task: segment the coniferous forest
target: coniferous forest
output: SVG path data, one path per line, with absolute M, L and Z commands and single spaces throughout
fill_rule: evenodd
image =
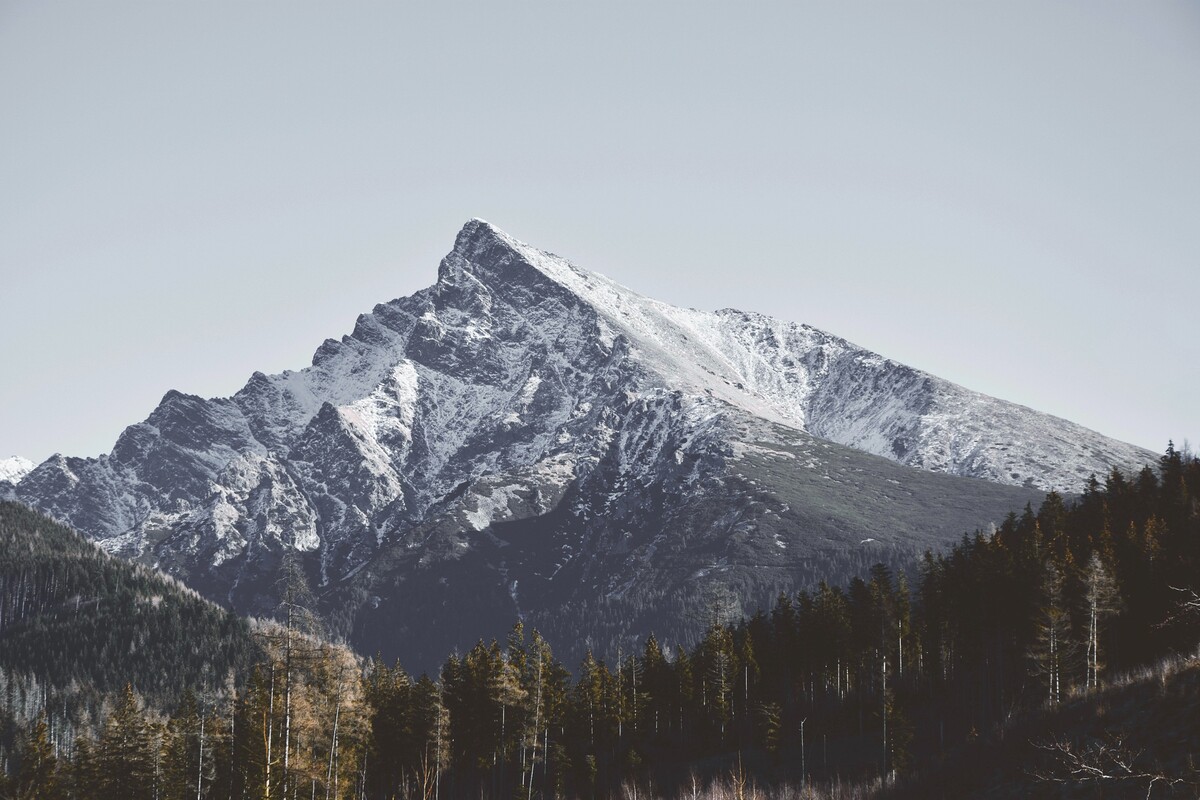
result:
M 1197 669 L 1194 664 L 1200 624 L 1200 461 L 1170 445 L 1155 470 L 1093 478 L 1071 499 L 1050 493 L 1038 508 L 1017 509 L 995 529 L 968 535 L 949 553 L 930 553 L 906 576 L 878 566 L 847 584 L 787 595 L 748 619 L 730 619 L 731 599 L 714 591 L 705 609 L 707 632 L 694 644 L 648 638 L 637 652 L 588 655 L 580 664 L 562 664 L 542 636 L 517 622 L 504 642 L 483 642 L 447 657 L 438 675 L 415 675 L 327 640 L 302 577 L 286 561 L 280 579 L 283 602 L 272 620 L 241 621 L 162 575 L 104 555 L 69 531 L 18 505 L 0 504 L 0 797 L 145 800 L 263 798 L 551 798 L 750 796 L 964 796 L 979 773 L 1008 780 L 1012 796 L 1194 797 L 1200 789 Z M 1145 740 L 1114 709 L 1121 704 L 1175 708 L 1169 741 Z M 1100 729 L 1080 721 L 1108 713 Z

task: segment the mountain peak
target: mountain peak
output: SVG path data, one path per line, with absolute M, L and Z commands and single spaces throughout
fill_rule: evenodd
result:
M 812 328 L 751 313 L 686 310 L 644 296 L 558 256 L 525 244 L 482 219 L 465 223 L 439 267 L 437 285 L 379 306 L 357 320 L 352 334 L 322 344 L 310 369 L 252 378 L 235 397 L 209 400 L 170 391 L 146 421 L 127 429 L 108 458 L 48 460 L 17 484 L 0 481 L 0 493 L 72 523 L 114 552 L 162 566 L 228 604 L 255 614 L 275 607 L 274 574 L 283 552 L 298 551 L 310 576 L 342 598 L 329 603 L 365 649 L 416 652 L 436 640 L 438 657 L 457 644 L 502 633 L 516 616 L 575 630 L 581 636 L 617 635 L 618 628 L 574 615 L 603 605 L 630 625 L 654 625 L 647 609 L 688 604 L 712 581 L 797 590 L 823 564 L 849 570 L 847 552 L 869 537 L 916 555 L 1037 498 L 1031 486 L 1073 491 L 1090 474 L 1149 463 L 1153 454 L 913 370 Z M 413 623 L 402 634 L 394 625 L 397 613 Z M 970 483 L 932 472 L 987 479 Z
M 471 218 L 460 230 L 455 239 L 454 252 L 468 261 L 477 263 L 486 261 L 501 255 L 505 252 L 514 254 L 529 247 L 515 239 L 494 225 L 480 218 Z
M 437 286 L 443 291 L 472 294 L 475 290 L 472 285 L 483 284 L 494 290 L 506 291 L 516 288 L 521 292 L 532 291 L 537 294 L 565 290 L 578 294 L 580 280 L 586 273 L 562 259 L 518 240 L 484 219 L 473 218 L 464 225 L 456 237 L 454 248 L 440 263 Z
M 21 479 L 33 469 L 35 465 L 30 460 L 15 455 L 6 459 L 0 459 L 0 481 L 7 481 L 14 484 L 18 483 Z

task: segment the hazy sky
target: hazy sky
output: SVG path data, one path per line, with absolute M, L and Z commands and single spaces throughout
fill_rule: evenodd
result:
M 737 307 L 813 324 L 921 369 L 1161 451 L 1169 437 L 1200 443 L 1200 6 L 1194 3 L 721 3 L 553 3 L 50 2 L 0 3 L 0 457 L 107 452 L 123 427 L 144 418 L 168 388 L 209 396 L 231 394 L 254 372 L 304 367 L 323 338 L 349 333 L 357 313 L 430 284 L 460 225 L 474 215 L 657 299 L 700 308 Z

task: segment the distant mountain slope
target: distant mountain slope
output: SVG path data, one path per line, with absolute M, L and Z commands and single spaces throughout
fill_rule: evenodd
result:
M 29 460 L 19 456 L 13 456 L 5 459 L 0 459 L 0 482 L 6 482 L 14 484 L 20 481 L 27 473 L 33 469 L 35 465 Z
M 308 369 L 269 376 L 257 372 L 233 398 L 208 400 L 170 391 L 146 421 L 125 429 L 111 453 L 94 460 L 52 456 L 6 492 L 84 531 L 109 551 L 158 565 L 206 594 L 250 613 L 273 607 L 270 577 L 287 549 L 305 553 L 314 583 L 325 590 L 333 617 L 354 618 L 358 601 L 382 604 L 426 580 L 413 569 L 466 570 L 483 558 L 473 591 L 500 613 L 538 614 L 538 581 L 590 580 L 569 594 L 575 606 L 637 595 L 639 604 L 654 601 L 639 582 L 649 577 L 631 559 L 638 552 L 678 586 L 733 580 L 721 561 L 741 535 L 757 542 L 740 565 L 789 585 L 823 574 L 824 564 L 872 558 L 847 555 L 847 547 L 871 538 L 904 555 L 992 521 L 1047 488 L 1076 490 L 1089 473 L 1150 462 L 1153 455 L 1056 418 L 975 393 L 874 354 L 811 327 L 733 311 L 699 312 L 658 303 L 516 240 L 477 219 L 462 228 L 432 287 L 360 315 L 352 335 L 323 343 Z M 656 541 L 657 525 L 687 533 Z M 885 500 L 912 491 L 912 508 Z
M 148 698 L 176 700 L 185 689 L 222 686 L 230 670 L 244 670 L 256 651 L 247 623 L 199 597 L 196 593 L 154 570 L 109 556 L 68 529 L 21 505 L 0 501 L 0 673 L 31 679 L 44 690 L 59 694 L 82 690 L 99 693 L 116 692 L 129 681 Z
M 636 648 L 653 631 L 662 641 L 692 643 L 707 623 L 714 592 L 729 587 L 739 604 L 729 611 L 747 614 L 770 606 L 779 592 L 814 586 L 821 579 L 840 584 L 878 562 L 910 567 L 925 549 L 941 550 L 981 525 L 1042 496 L 1033 490 L 914 469 L 748 416 L 731 414 L 714 427 L 722 439 L 704 443 L 702 433 L 631 421 L 632 430 L 658 429 L 658 440 L 648 445 L 639 434 L 624 431 L 614 438 L 638 444 L 612 447 L 587 476 L 554 494 L 538 473 L 482 479 L 473 484 L 474 497 L 448 502 L 421 525 L 381 547 L 379 554 L 329 595 L 336 628 L 366 652 L 402 657 L 415 668 L 434 668 L 453 647 L 503 633 L 519 617 L 551 638 L 568 664 L 575 664 L 589 646 L 609 656 Z M 714 457 L 678 456 L 685 440 Z M 630 463 L 641 465 L 637 477 L 629 473 Z

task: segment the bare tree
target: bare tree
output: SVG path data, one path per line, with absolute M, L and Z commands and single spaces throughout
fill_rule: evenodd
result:
M 1102 665 L 1100 654 L 1100 629 L 1103 618 L 1116 612 L 1119 597 L 1115 581 L 1098 553 L 1092 553 L 1085 575 L 1086 585 L 1085 597 L 1088 611 L 1087 672 L 1086 684 L 1088 689 L 1095 689 L 1099 687 L 1099 675 Z
M 1076 746 L 1066 739 L 1055 739 L 1034 746 L 1052 757 L 1051 770 L 1032 773 L 1036 779 L 1044 783 L 1068 786 L 1091 785 L 1117 787 L 1144 784 L 1147 800 L 1152 797 L 1155 788 L 1192 787 L 1200 786 L 1194 772 L 1189 776 L 1171 776 L 1160 770 L 1148 769 L 1138 764 L 1142 752 L 1131 750 L 1120 736 L 1113 736 L 1103 741 L 1092 741 L 1082 747 Z
M 1200 615 L 1200 595 L 1195 591 L 1189 588 L 1171 587 L 1170 588 L 1180 594 L 1179 607 L 1179 611 L 1181 615 L 1189 616 Z
M 1063 594 L 1063 579 L 1054 564 L 1047 564 L 1043 585 L 1043 603 L 1038 613 L 1036 638 L 1031 653 L 1034 671 L 1045 679 L 1049 704 L 1056 705 L 1061 702 L 1064 692 L 1064 677 L 1076 653 L 1072 636 L 1069 616 Z

